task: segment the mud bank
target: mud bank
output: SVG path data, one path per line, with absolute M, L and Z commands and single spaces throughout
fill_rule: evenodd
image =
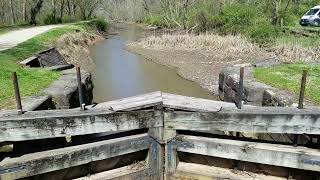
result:
M 80 66 L 85 70 L 91 72 L 95 69 L 95 65 L 93 61 L 90 56 L 90 54 L 89 47 L 93 45 L 98 42 L 105 40 L 106 36 L 107 35 L 102 32 L 98 32 L 97 34 L 93 34 L 85 32 L 79 32 L 77 33 L 67 34 L 58 39 L 57 41 L 53 43 L 53 45 L 61 54 L 66 61 L 70 64 L 72 64 L 76 66 Z
M 176 70 L 179 75 L 186 79 L 196 82 L 203 88 L 208 90 L 218 96 L 219 78 L 219 74 L 223 69 L 225 67 L 233 66 L 237 64 L 242 65 L 250 64 L 259 61 L 270 58 L 271 54 L 256 47 L 248 42 L 237 42 L 238 40 L 229 39 L 223 42 L 214 42 L 214 39 L 207 39 L 199 40 L 199 42 L 194 42 L 192 38 L 189 41 L 189 37 L 177 37 L 177 40 L 173 40 L 169 37 L 166 39 L 145 39 L 127 45 L 127 49 L 157 63 L 167 66 Z M 236 43 L 240 46 L 234 48 L 228 43 Z

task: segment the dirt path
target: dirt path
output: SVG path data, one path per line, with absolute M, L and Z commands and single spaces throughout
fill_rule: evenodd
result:
M 65 26 L 63 25 L 50 25 L 48 26 L 44 26 L 28 28 L 19 30 L 15 30 L 2 35 L 0 35 L 0 51 L 14 47 L 23 42 L 36 36 L 52 29 L 55 28 Z

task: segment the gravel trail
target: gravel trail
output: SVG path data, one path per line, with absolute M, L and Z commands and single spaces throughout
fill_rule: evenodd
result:
M 65 25 L 47 25 L 49 26 L 44 26 L 34 27 L 23 29 L 15 30 L 2 35 L 0 35 L 0 51 L 1 51 L 12 48 L 23 42 L 28 40 L 38 35 L 48 31 L 54 28 L 62 27 Z

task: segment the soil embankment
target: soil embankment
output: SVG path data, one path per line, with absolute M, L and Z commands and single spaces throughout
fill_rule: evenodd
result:
M 163 35 L 158 37 L 154 36 L 149 37 L 128 45 L 128 49 L 158 63 L 168 66 L 177 70 L 178 74 L 185 78 L 198 83 L 204 88 L 207 89 L 217 95 L 218 93 L 218 84 L 219 74 L 224 67 L 232 66 L 238 64 L 249 64 L 253 62 L 270 58 L 272 54 L 265 51 L 239 36 L 222 36 L 207 34 L 197 36 L 191 35 Z
M 102 41 L 106 38 L 101 34 L 103 33 L 98 33 L 94 34 L 85 32 L 76 32 L 78 33 L 73 33 L 64 35 L 55 42 L 54 41 L 53 46 L 57 48 L 60 53 L 69 64 L 72 64 L 76 66 L 80 66 L 85 70 L 91 72 L 95 69 L 95 65 L 93 61 L 90 56 L 89 47 L 100 41 Z
M 259 63 L 259 67 L 267 67 L 283 63 L 291 63 L 302 62 L 307 63 L 314 62 L 319 60 L 318 47 L 304 47 L 298 44 L 274 44 L 274 46 L 262 47 L 252 43 L 242 36 L 231 36 L 233 35 L 222 36 L 214 34 L 203 34 L 197 35 L 187 34 L 183 32 L 162 32 L 162 29 L 160 33 L 153 32 L 151 36 L 145 38 L 133 43 L 128 44 L 128 50 L 141 55 L 150 60 L 170 67 L 176 69 L 179 75 L 187 79 L 198 83 L 202 87 L 217 95 L 219 94 L 218 86 L 219 76 L 220 72 L 227 67 L 235 67 L 235 69 L 240 66 L 253 67 Z M 285 100 L 287 101 L 295 97 L 290 93 L 286 91 L 281 97 L 291 97 Z M 257 83 L 252 75 L 244 77 L 245 79 Z M 255 104 L 261 104 L 260 100 Z M 262 94 L 262 91 L 257 93 Z

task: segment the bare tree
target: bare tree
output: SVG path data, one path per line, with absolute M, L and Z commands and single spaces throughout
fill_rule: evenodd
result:
M 31 8 L 31 13 L 30 20 L 31 18 L 30 24 L 33 25 L 37 25 L 37 23 L 36 18 L 40 11 L 43 5 L 43 0 L 32 0 L 35 1 L 35 6 Z
M 28 20 L 27 10 L 27 6 L 28 0 L 24 0 L 23 9 L 23 18 L 24 22 L 27 22 Z
M 10 0 L 10 8 L 11 12 L 12 24 L 15 24 L 16 23 L 15 12 L 13 5 L 14 7 L 13 2 L 13 0 Z

